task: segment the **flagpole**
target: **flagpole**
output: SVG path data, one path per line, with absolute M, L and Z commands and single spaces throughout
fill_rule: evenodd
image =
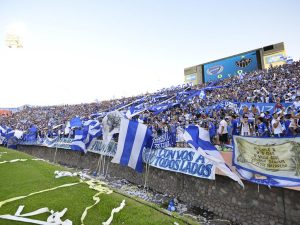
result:
M 106 160 L 106 156 L 103 156 L 103 160 L 102 169 L 102 173 L 104 176 L 105 172 L 105 166 Z
M 99 177 L 101 172 L 102 161 L 103 155 L 101 155 L 99 159 L 99 166 L 97 170 L 97 177 L 99 172 Z
M 100 164 L 101 154 L 99 154 L 99 157 L 96 169 L 95 172 L 97 173 L 94 175 L 98 176 L 97 175 L 99 168 Z
M 154 141 L 152 141 L 152 142 L 149 155 L 147 160 L 146 162 L 146 166 L 145 179 L 144 188 L 147 188 L 147 185 L 148 177 L 151 165 L 149 162 L 150 157 L 151 157 L 153 146 Z
M 57 150 L 57 145 L 56 148 L 53 161 L 55 164 Z

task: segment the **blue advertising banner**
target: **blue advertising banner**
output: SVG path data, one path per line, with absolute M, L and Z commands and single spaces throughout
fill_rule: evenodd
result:
M 214 180 L 215 178 L 215 167 L 212 163 L 197 152 L 190 148 L 162 148 L 157 150 L 153 149 L 145 149 L 143 152 L 143 160 L 152 166 L 161 169 L 181 173 L 201 178 L 209 179 Z
M 258 67 L 256 52 L 254 52 L 256 51 L 252 52 L 235 56 L 221 60 L 216 61 L 211 63 L 204 64 L 204 82 L 208 82 L 226 78 L 237 75 L 240 75 L 244 73 L 250 72 L 259 68 Z

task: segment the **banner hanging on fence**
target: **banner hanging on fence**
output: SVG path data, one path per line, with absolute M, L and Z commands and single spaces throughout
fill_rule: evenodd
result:
M 238 169 L 243 170 L 246 174 L 252 173 L 252 175 L 258 174 L 263 176 L 264 181 L 266 185 L 279 186 L 294 186 L 300 183 L 300 138 L 260 138 L 248 137 L 234 136 L 234 148 L 233 163 Z M 254 182 L 258 183 L 256 177 L 245 177 L 250 180 L 254 178 Z
M 167 132 L 157 137 L 153 138 L 153 146 L 151 146 L 155 149 L 159 149 L 169 147 L 174 147 L 176 143 L 176 133 L 172 132 Z
M 214 180 L 215 178 L 215 167 L 212 163 L 197 152 L 190 148 L 162 148 L 157 150 L 153 149 L 145 149 L 143 153 L 143 158 L 144 162 L 148 162 L 152 166 L 161 169 L 181 173 L 201 178 L 209 179 Z
M 96 153 L 102 155 L 113 157 L 115 155 L 117 148 L 117 143 L 113 141 L 111 141 L 107 144 L 103 142 L 105 141 L 99 140 L 93 140 L 88 148 L 88 152 L 91 152 Z

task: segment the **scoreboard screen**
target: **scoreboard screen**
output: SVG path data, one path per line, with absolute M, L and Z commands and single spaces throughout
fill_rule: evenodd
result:
M 204 78 L 204 82 L 206 82 L 215 81 L 215 80 L 228 78 L 232 76 L 238 75 L 246 72 L 250 72 L 258 69 L 258 63 L 256 50 L 248 53 L 242 54 L 210 63 L 204 64 L 204 68 L 203 72 Z

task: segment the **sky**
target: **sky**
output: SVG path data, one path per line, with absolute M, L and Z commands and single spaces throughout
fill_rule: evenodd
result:
M 235 0 L 134 0 L 112 0 L 108 1 L 94 0 L 0 0 L 0 107 L 18 107 L 26 104 L 33 105 L 52 105 L 85 103 L 141 94 L 184 83 L 184 68 L 283 41 L 288 55 L 297 60 L 300 56 L 300 0 L 264 0 L 241 1 Z M 22 36 L 23 49 L 13 49 L 6 46 L 6 34 L 13 29 Z

